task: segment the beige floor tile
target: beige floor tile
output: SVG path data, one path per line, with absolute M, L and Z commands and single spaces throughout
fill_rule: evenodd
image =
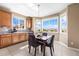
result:
M 14 57 L 15 55 L 18 56 L 22 56 L 26 55 L 25 48 L 22 48 L 26 45 L 24 43 L 22 44 L 20 44 L 8 47 L 8 49 Z
M 0 49 L 0 56 L 10 56 L 11 55 L 7 48 L 2 48 L 4 49 Z
M 28 46 L 27 42 L 23 42 L 15 45 L 9 46 L 10 47 L 0 49 L 0 56 L 11 56 L 9 55 L 14 56 L 33 56 L 34 54 L 34 48 L 32 47 L 30 55 L 29 53 Z M 55 50 L 53 54 L 55 55 L 53 56 L 79 56 L 79 51 L 74 50 L 69 48 L 62 45 L 57 42 L 55 42 L 54 49 Z M 43 56 L 43 52 L 42 54 L 39 46 L 37 49 L 37 56 Z M 47 46 L 46 48 L 46 56 L 51 56 L 50 51 L 50 50 Z

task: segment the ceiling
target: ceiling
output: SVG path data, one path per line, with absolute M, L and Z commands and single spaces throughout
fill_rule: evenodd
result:
M 62 10 L 67 7 L 70 3 L 39 3 L 40 5 L 38 10 L 37 4 L 38 5 L 37 3 L 25 3 L 27 4 L 23 3 L 0 3 L 1 8 L 2 7 L 5 7 L 11 11 L 14 12 L 27 16 L 32 16 L 41 17 L 53 14 L 60 12 Z M 38 11 L 39 9 L 39 13 L 38 15 Z

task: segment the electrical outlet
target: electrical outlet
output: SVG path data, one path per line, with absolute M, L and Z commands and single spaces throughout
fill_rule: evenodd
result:
M 74 45 L 73 41 L 72 43 L 71 41 L 71 45 Z

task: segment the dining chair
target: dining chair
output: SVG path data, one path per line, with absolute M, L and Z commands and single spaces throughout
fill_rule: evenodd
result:
M 34 34 L 30 34 L 32 35 L 29 35 L 28 44 L 29 42 L 29 52 L 30 54 L 31 46 L 35 49 L 34 54 L 35 57 L 36 55 L 36 48 L 41 45 L 44 45 L 44 43 L 37 40 L 39 39 L 36 39 Z
M 53 47 L 53 53 L 54 51 L 54 39 L 55 35 L 51 35 L 53 36 L 45 42 L 45 47 L 49 47 L 50 49 L 51 56 L 53 56 L 52 49 Z M 48 42 L 48 40 L 49 40 L 49 41 Z M 45 49 L 44 50 L 45 52 Z
M 35 49 L 34 56 L 36 56 L 36 49 L 39 45 L 36 41 L 35 36 L 33 35 L 29 35 L 28 43 L 29 45 L 29 52 L 30 54 L 31 46 Z

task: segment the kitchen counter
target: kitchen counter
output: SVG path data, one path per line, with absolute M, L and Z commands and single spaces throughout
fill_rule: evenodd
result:
M 27 32 L 16 32 L 12 33 L 6 32 L 0 32 L 0 35 L 11 34 L 22 33 L 29 33 Z
M 0 32 L 0 48 L 4 47 L 15 44 L 25 41 L 29 40 L 28 39 L 28 32 L 21 32 L 23 31 L 19 32 L 10 33 L 6 32 Z

